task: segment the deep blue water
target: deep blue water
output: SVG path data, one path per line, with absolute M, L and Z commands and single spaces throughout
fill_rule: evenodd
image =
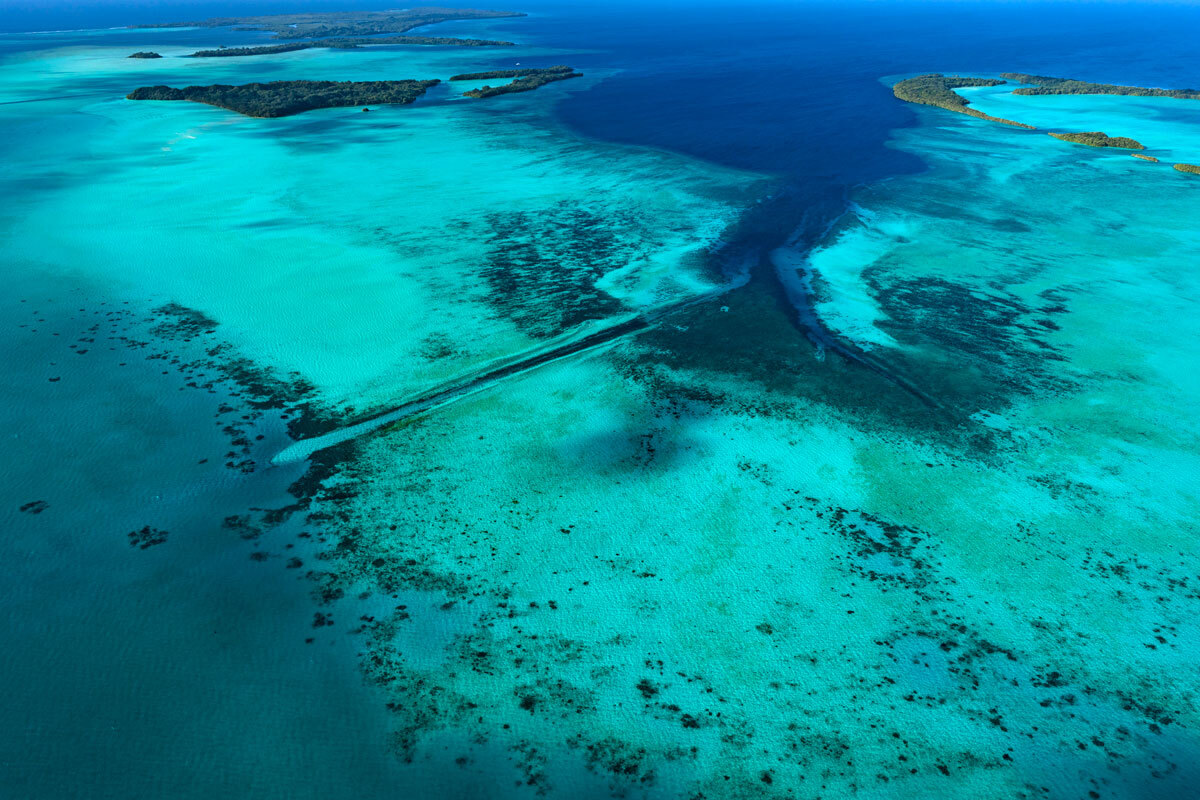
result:
M 563 117 L 584 133 L 602 138 L 672 149 L 731 166 L 791 176 L 809 192 L 828 184 L 843 186 L 920 168 L 910 155 L 885 148 L 890 130 L 913 122 L 912 109 L 895 103 L 880 77 L 912 72 L 1020 71 L 1169 86 L 1200 85 L 1200 60 L 1192 32 L 1200 21 L 1200 8 L 1094 4 L 888 3 L 852 4 L 790 3 L 709 8 L 682 16 L 671 8 L 622 7 L 619 11 L 590 7 L 521 22 L 521 29 L 565 46 L 600 47 L 606 52 L 574 59 L 585 69 L 590 61 L 619 64 L 625 72 L 563 105 Z
M 745 245 L 762 251 L 798 234 L 803 239 L 819 233 L 843 210 L 845 193 L 855 185 L 924 169 L 918 158 L 886 145 L 892 130 L 916 123 L 913 108 L 895 102 L 881 78 L 905 73 L 1018 71 L 1078 77 L 1096 81 L 1174 87 L 1200 85 L 1200 58 L 1192 35 L 1200 21 L 1200 7 L 1100 3 L 811 3 L 707 4 L 688 12 L 675 6 L 598 3 L 571 7 L 527 5 L 534 17 L 496 25 L 539 42 L 566 47 L 594 48 L 599 52 L 572 58 L 579 68 L 617 65 L 624 71 L 586 93 L 573 96 L 559 108 L 565 121 L 588 136 L 673 150 L 725 165 L 782 176 L 786 187 L 777 200 L 744 222 Z

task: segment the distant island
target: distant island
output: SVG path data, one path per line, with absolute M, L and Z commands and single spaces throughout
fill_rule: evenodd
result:
M 1096 83 L 1077 80 L 1027 74 L 1026 73 L 1001 73 L 1002 78 L 1024 84 L 1037 84 L 1016 89 L 1012 94 L 1023 95 L 1110 95 L 1152 97 L 1165 97 L 1179 99 L 1200 99 L 1200 91 L 1192 89 L 1163 89 Z
M 1140 142 L 1128 137 L 1111 137 L 1102 132 L 1083 132 L 1079 133 L 1050 133 L 1049 135 L 1057 139 L 1073 143 L 1081 144 L 1093 147 L 1105 147 L 1138 150 L 1146 149 Z
M 519 17 L 527 16 L 521 12 L 425 7 L 407 9 L 366 12 L 321 12 L 212 18 L 201 21 L 136 25 L 132 28 L 223 27 L 234 27 L 239 30 L 260 30 L 273 32 L 276 39 L 309 39 L 339 37 L 354 37 L 404 33 L 418 27 L 449 21 Z
M 1098 83 L 1022 73 L 1004 72 L 999 80 L 986 78 L 950 77 L 935 72 L 900 81 L 893 86 L 893 94 L 903 101 L 933 106 L 984 119 L 1030 129 L 1034 126 L 985 114 L 969 107 L 969 101 L 957 94 L 954 89 L 977 86 L 998 86 L 1011 80 L 1023 84 L 1031 84 L 1014 89 L 1014 95 L 1111 95 L 1145 97 L 1161 97 L 1192 100 L 1200 99 L 1200 91 L 1192 89 L 1163 89 Z M 1146 147 L 1131 137 L 1111 137 L 1102 131 L 1073 133 L 1069 132 L 1050 132 L 1050 136 L 1063 141 L 1095 147 L 1141 150 Z M 1191 173 L 1200 173 L 1200 167 L 1189 164 L 1175 164 L 1175 170 Z M 1159 159 L 1151 156 L 1132 154 L 1137 158 L 1158 164 Z
M 573 72 L 573 68 L 565 65 L 556 65 L 551 67 L 541 68 L 525 68 L 505 69 L 471 73 L 458 74 L 450 77 L 449 81 L 471 81 L 504 78 L 515 78 L 527 76 L 547 75 Z
M 979 118 L 1022 128 L 1032 129 L 1035 127 L 1018 122 L 985 114 L 969 107 L 969 102 L 953 90 L 957 88 L 998 86 L 1004 84 L 1004 80 L 950 76 L 946 76 L 940 73 L 931 73 L 900 81 L 893 86 L 893 93 L 898 99 L 908 102 L 933 106 Z
M 288 116 L 319 108 L 412 103 L 429 88 L 438 84 L 439 80 L 351 81 L 346 82 L 294 80 L 240 85 L 191 86 L 181 89 L 164 86 L 140 87 L 126 96 L 129 100 L 191 101 L 208 104 L 253 117 L 271 118 Z
M 513 42 L 497 40 L 488 40 L 447 37 L 402 36 L 336 38 L 294 42 L 272 45 L 202 50 L 189 54 L 191 58 L 241 57 L 275 54 L 317 48 L 352 49 L 368 45 L 418 45 L 476 47 L 505 47 L 514 46 Z
M 142 59 L 158 59 L 163 57 L 156 52 L 148 51 L 140 51 L 132 54 L 127 58 Z
M 485 98 L 503 94 L 530 91 L 551 82 L 583 76 L 566 65 L 557 65 L 552 67 L 496 70 L 483 72 L 459 74 L 451 77 L 450 81 L 473 81 L 500 78 L 516 78 L 509 83 L 494 87 L 488 85 L 465 92 L 464 96 L 475 98 Z

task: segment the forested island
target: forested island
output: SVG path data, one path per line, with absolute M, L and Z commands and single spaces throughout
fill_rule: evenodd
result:
M 1159 163 L 1159 159 L 1157 157 L 1149 156 L 1141 154 L 1133 153 L 1132 156 L 1139 159 L 1154 163 Z
M 1060 140 L 1095 147 L 1105 147 L 1138 150 L 1146 149 L 1140 142 L 1128 137 L 1111 137 L 1102 132 L 1083 132 L 1079 133 L 1050 133 L 1049 135 Z
M 929 105 L 989 120 L 1025 128 L 1034 129 L 1030 125 L 985 114 L 969 107 L 970 102 L 953 91 L 958 88 L 1001 85 L 1011 80 L 1023 84 L 1033 84 L 1014 89 L 1014 95 L 1114 95 L 1144 97 L 1165 97 L 1179 99 L 1200 99 L 1200 91 L 1189 89 L 1162 89 L 1097 83 L 1021 73 L 1004 72 L 1000 79 L 960 77 L 948 77 L 936 72 L 900 81 L 892 88 L 896 97 L 907 102 Z M 1088 132 L 1050 132 L 1050 136 L 1063 141 L 1095 147 L 1137 150 L 1145 149 L 1144 145 L 1132 138 L 1120 136 L 1112 137 L 1102 131 Z M 1175 170 L 1200 173 L 1200 167 L 1188 164 L 1175 164 Z M 1160 159 L 1134 153 L 1135 157 L 1157 164 Z
M 318 81 L 294 80 L 240 85 L 191 86 L 181 89 L 164 86 L 140 87 L 126 96 L 131 100 L 191 101 L 212 105 L 249 116 L 268 118 L 288 116 L 319 108 L 412 103 L 429 88 L 437 84 L 439 80 L 353 81 Z
M 471 73 L 458 74 L 450 77 L 449 81 L 471 81 L 504 78 L 515 78 L 527 76 L 547 75 L 573 72 L 573 68 L 565 65 L 556 65 L 545 68 L 525 68 L 505 69 Z
M 1147 97 L 1164 97 L 1180 99 L 1200 99 L 1200 91 L 1192 89 L 1163 89 L 1096 83 L 1084 81 L 1026 74 L 1006 72 L 1001 74 L 1002 78 L 1024 84 L 1036 84 L 1015 89 L 1013 93 L 1019 95 L 1113 95 Z
M 422 26 L 449 21 L 519 17 L 527 16 L 521 12 L 431 7 L 420 7 L 408 9 L 364 12 L 321 12 L 212 18 L 199 21 L 140 25 L 130 26 L 136 28 L 217 27 L 233 27 L 239 30 L 260 30 L 273 32 L 276 39 L 304 39 L 371 36 L 383 34 L 400 34 Z
M 516 78 L 510 82 L 497 86 L 486 85 L 480 88 L 465 92 L 464 96 L 480 99 L 503 94 L 531 91 L 551 82 L 583 76 L 566 65 L 558 65 L 547 68 L 533 68 L 496 70 L 484 72 L 459 74 L 451 77 L 450 81 L 469 81 L 499 78 Z
M 196 51 L 188 56 L 193 58 L 236 57 L 275 54 L 316 48 L 351 49 L 369 45 L 420 45 L 465 47 L 514 46 L 513 42 L 497 40 L 488 40 L 447 37 L 403 36 L 385 36 L 378 37 L 335 38 L 293 42 L 271 45 L 213 49 Z
M 127 58 L 140 59 L 158 59 L 163 57 L 156 52 L 148 51 L 140 51 L 132 54 Z
M 900 81 L 893 86 L 893 93 L 898 99 L 908 102 L 933 106 L 987 120 L 1029 129 L 1035 127 L 1014 121 L 989 115 L 969 107 L 969 102 L 953 90 L 957 88 L 998 86 L 1004 84 L 1005 80 L 951 76 L 946 76 L 939 73 L 932 73 Z

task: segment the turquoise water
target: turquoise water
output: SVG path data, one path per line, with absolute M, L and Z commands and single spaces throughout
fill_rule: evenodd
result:
M 155 298 L 186 298 L 186 305 L 218 319 L 244 356 L 287 370 L 301 369 L 331 403 L 367 409 L 521 348 L 599 314 L 577 295 L 567 299 L 560 317 L 512 321 L 492 310 L 556 281 L 560 293 L 572 287 L 568 270 L 585 268 L 617 300 L 636 307 L 711 287 L 711 280 L 689 265 L 751 199 L 762 178 L 701 166 L 667 154 L 596 145 L 585 147 L 536 123 L 563 92 L 587 90 L 587 78 L 513 105 L 500 119 L 458 96 L 475 84 L 444 84 L 417 108 L 378 108 L 369 116 L 332 108 L 282 120 L 248 120 L 193 104 L 130 103 L 119 96 L 63 102 L 72 124 L 65 127 L 43 103 L 22 104 L 46 91 L 44 82 L 27 88 L 6 84 L 6 128 L 14 139 L 13 155 L 55 191 L 29 194 L 6 250 L 12 264 L 34 270 L 79 260 L 130 288 L 151 287 Z M 165 58 L 148 71 L 132 67 L 124 47 L 41 52 L 39 79 L 59 83 L 114 80 L 114 73 L 136 83 L 214 81 L 298 78 L 319 58 L 323 74 L 336 79 L 441 75 L 479 66 L 451 48 L 306 51 L 248 65 Z M 588 229 L 562 263 L 552 250 L 562 242 L 530 240 L 535 216 L 565 237 L 581 225 Z M 526 278 L 495 286 L 503 248 L 522 247 Z M 75 175 L 48 177 L 67 148 L 86 157 L 67 166 Z M 524 49 L 512 59 L 562 57 Z M 605 256 L 581 266 L 580 257 L 600 247 Z M 64 207 L 77 224 L 62 229 Z M 622 158 L 622 173 L 610 170 L 613 158 Z
M 1125 132 L 1108 134 L 1112 136 L 1126 135 L 1141 142 L 1146 148 L 1143 154 L 1174 162 L 1195 162 L 1200 156 L 1200 103 L 1168 98 L 1066 95 L 1062 96 L 1025 96 L 1012 94 L 1012 84 L 963 90 L 963 94 L 979 109 L 997 116 L 1010 113 L 1022 115 L 1018 120 L 1042 129 L 1073 131 L 1096 130 Z
M 823 113 L 861 138 L 855 163 L 797 167 L 790 150 L 829 147 L 790 125 L 759 141 L 731 135 L 728 159 L 588 136 L 579 123 L 611 88 L 652 79 L 684 56 L 576 46 L 588 21 L 547 12 L 545 19 L 436 27 L 446 34 L 518 39 L 504 52 L 423 48 L 301 52 L 213 63 L 170 56 L 262 37 L 221 31 L 97 31 L 5 37 L 0 69 L 0 245 L 8 282 L 0 303 L 4 352 L 3 619 L 0 785 L 23 797 L 1186 797 L 1199 776 L 1195 533 L 1200 502 L 1197 379 L 1200 179 L 1171 170 L 1171 159 L 1200 161 L 1200 103 L 1147 99 L 1014 97 L 1004 87 L 970 92 L 976 108 L 1054 130 L 1103 130 L 1144 140 L 1161 165 L 924 107 L 903 127 L 873 62 L 856 104 Z M 443 84 L 409 108 L 330 109 L 269 121 L 196 104 L 123 101 L 134 85 L 302 78 L 443 77 L 510 63 L 585 63 L 586 77 L 479 104 L 457 96 L 470 85 Z M 481 386 L 479 391 L 294 462 L 278 454 L 435 389 L 635 318 L 649 329 Z M 168 58 L 144 63 L 124 56 L 151 46 Z M 780 82 L 758 87 L 775 104 Z

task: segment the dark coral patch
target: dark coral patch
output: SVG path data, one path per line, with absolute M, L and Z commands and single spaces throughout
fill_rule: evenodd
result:
M 127 536 L 130 546 L 139 549 L 144 549 L 165 543 L 168 537 L 168 532 L 148 525 L 138 530 L 129 532 Z

